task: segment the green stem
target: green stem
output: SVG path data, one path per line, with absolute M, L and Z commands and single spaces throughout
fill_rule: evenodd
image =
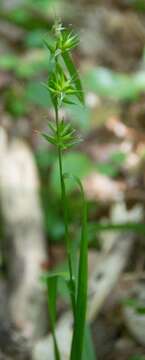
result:
M 58 347 L 57 342 L 57 341 L 56 337 L 55 332 L 53 325 L 51 329 L 53 339 L 54 349 L 55 356 L 55 360 L 61 360 Z
M 73 312 L 73 316 L 75 317 L 75 306 L 76 308 L 75 299 L 75 294 L 74 283 L 73 270 L 71 256 L 71 249 L 69 237 L 68 218 L 68 210 L 67 201 L 65 184 L 63 175 L 62 160 L 62 153 L 61 148 L 58 144 L 58 151 L 59 169 L 60 177 L 61 189 L 62 203 L 64 216 L 65 234 L 65 239 L 66 247 L 68 262 L 69 273 L 70 293 L 71 300 Z M 55 116 L 57 131 L 58 141 L 59 139 L 59 125 L 58 108 L 59 107 L 55 106 Z

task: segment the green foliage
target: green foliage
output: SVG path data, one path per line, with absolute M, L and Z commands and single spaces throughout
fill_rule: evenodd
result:
M 55 334 L 56 313 L 56 305 L 57 293 L 57 289 L 58 275 L 56 274 L 51 274 L 49 277 L 49 273 L 46 277 L 45 275 L 47 285 L 48 295 L 48 305 L 50 320 L 52 334 L 53 338 L 54 346 L 55 359 L 58 360 L 60 360 L 60 356 L 58 347 Z
M 28 84 L 26 87 L 25 94 L 26 100 L 30 103 L 41 106 L 45 108 L 49 108 L 47 107 L 51 105 L 51 100 L 48 92 L 44 86 L 41 85 L 43 84 L 39 84 L 35 81 L 33 81 L 29 83 Z
M 53 60 L 53 65 L 54 67 L 50 78 L 47 87 L 53 99 L 53 103 L 57 98 L 58 106 L 62 106 L 62 102 L 67 103 L 72 103 L 69 99 L 70 95 L 74 95 L 84 104 L 84 98 L 80 79 L 76 68 L 73 62 L 69 53 L 71 49 L 73 49 L 78 43 L 78 36 L 74 34 L 65 30 L 60 24 L 56 22 L 53 27 L 54 37 L 54 42 L 49 42 L 45 40 L 45 44 L 48 49 Z M 60 62 L 58 62 L 58 58 L 61 56 L 65 64 L 69 74 L 66 74 Z M 57 76 L 56 74 L 57 71 Z
M 76 100 L 75 102 L 76 106 L 73 106 L 73 104 L 70 104 L 67 110 L 73 122 L 73 124 L 77 125 L 77 127 L 80 127 L 82 131 L 87 132 L 90 128 L 90 123 L 91 111 L 86 105 L 84 106 L 78 101 Z
M 132 6 L 138 11 L 143 12 L 145 11 L 145 4 L 144 0 L 127 0 L 127 3 Z
M 144 316 L 145 314 L 145 307 L 143 303 L 143 302 L 136 298 L 126 298 L 128 299 L 124 299 L 123 303 L 125 307 L 126 306 L 133 308 L 135 312 L 139 315 Z
M 57 38 L 56 43 L 57 41 L 56 46 L 57 50 L 58 50 L 58 48 L 61 53 L 62 54 L 66 52 L 68 52 L 74 48 L 79 44 L 79 39 L 78 35 L 74 33 L 71 31 L 66 30 L 63 28 L 59 29 L 59 26 L 58 28 L 54 26 L 54 32 L 56 32 L 56 36 Z M 62 31 L 63 30 L 65 31 Z
M 55 123 L 49 122 L 48 125 L 51 131 L 51 135 L 45 134 L 47 133 L 42 134 L 45 139 L 50 143 L 63 150 L 67 149 L 75 145 L 79 142 L 79 138 L 78 140 L 75 135 L 76 130 L 74 129 L 73 128 L 70 123 L 68 123 L 66 124 L 62 119 L 58 124 L 58 128 Z
M 51 326 L 54 328 L 55 327 L 56 317 L 56 305 L 57 289 L 57 275 L 55 276 L 47 277 L 48 294 L 48 305 L 50 313 L 51 322 Z
M 24 7 L 22 6 L 17 6 L 7 11 L 1 11 L 1 17 L 6 20 L 13 24 L 15 24 L 29 30 L 33 30 L 31 29 L 36 28 L 41 25 L 42 27 L 43 26 L 42 22 L 38 21 L 37 22 L 30 11 Z
M 16 69 L 16 68 L 18 65 L 18 57 L 16 55 L 9 53 L 5 55 L 1 55 L 0 60 L 0 69 L 5 70 L 12 70 Z
M 85 340 L 84 349 L 83 356 L 83 360 L 96 360 L 96 356 L 94 347 L 92 339 L 91 332 L 89 325 L 86 325 L 85 334 Z
M 44 38 L 44 34 L 46 33 L 40 29 L 35 29 L 37 30 L 33 30 L 29 32 L 25 38 L 25 43 L 26 47 L 31 48 L 42 48 L 42 41 Z
M 23 89 L 15 88 L 11 88 L 5 92 L 5 107 L 8 112 L 10 112 L 14 119 L 16 120 L 20 117 L 27 114 L 28 110 L 27 103 Z
M 81 180 L 91 172 L 93 168 L 93 164 L 87 156 L 79 152 L 75 151 L 76 152 L 72 151 L 63 155 L 63 166 L 64 172 L 68 172 L 74 176 L 78 176 Z M 53 167 L 52 166 L 51 178 L 51 182 L 52 186 L 56 193 L 60 193 L 59 186 L 59 169 L 58 164 L 56 161 Z M 67 185 L 67 192 L 70 193 L 75 190 L 75 185 L 73 179 L 72 181 L 71 179 Z
M 21 79 L 22 78 L 27 79 L 31 77 L 29 76 L 35 76 L 37 73 L 42 71 L 48 68 L 48 60 L 43 51 L 41 51 L 41 53 L 34 54 L 33 56 L 27 59 L 23 58 L 21 58 L 18 56 L 9 53 L 5 55 L 1 55 L 0 62 L 0 68 L 1 70 L 12 71 L 15 73 L 16 77 Z
M 110 162 L 93 164 L 93 163 L 89 158 L 88 156 L 77 151 L 72 151 L 63 155 L 63 164 L 64 172 L 68 172 L 75 176 L 79 176 L 81 180 L 91 173 L 91 171 L 96 170 L 105 175 L 113 177 L 117 175 L 120 169 L 121 164 L 123 164 L 126 158 L 125 154 L 121 152 L 117 152 L 111 155 Z M 60 193 L 59 188 L 59 169 L 57 161 L 53 164 L 51 175 L 51 182 L 52 186 L 56 193 Z M 75 188 L 74 182 L 72 181 L 71 180 L 67 186 L 67 191 L 71 193 Z
M 53 27 L 54 41 L 49 43 L 50 42 L 45 41 L 45 45 L 49 51 L 51 64 L 49 77 L 45 86 L 49 93 L 51 98 L 55 113 L 55 123 L 51 122 L 48 124 L 50 131 L 49 133 L 43 133 L 42 135 L 48 142 L 56 147 L 58 154 L 58 167 L 54 171 L 52 177 L 58 181 L 58 178 L 61 185 L 61 194 L 64 218 L 65 242 L 67 255 L 69 279 L 67 281 L 68 289 L 71 302 L 74 322 L 72 343 L 70 355 L 70 360 L 79 360 L 83 359 L 83 355 L 85 340 L 87 297 L 88 263 L 87 265 L 88 251 L 87 216 L 87 208 L 82 185 L 79 178 L 74 173 L 74 171 L 71 171 L 71 175 L 67 174 L 70 166 L 70 159 L 65 161 L 62 158 L 62 151 L 67 149 L 76 144 L 77 140 L 75 135 L 75 131 L 70 124 L 65 122 L 59 118 L 59 109 L 64 104 L 72 104 L 72 96 L 83 103 L 83 96 L 80 78 L 69 54 L 70 50 L 74 48 L 78 43 L 78 37 L 74 34 L 65 30 L 61 24 L 56 22 Z M 72 253 L 72 249 L 70 241 L 68 214 L 68 201 L 66 191 L 66 180 L 71 179 L 80 189 L 82 201 L 82 212 L 81 216 L 82 220 L 82 225 L 79 257 L 78 264 L 78 270 L 74 272 Z M 51 283 L 52 287 L 52 300 L 49 306 L 50 313 L 54 314 L 54 310 L 52 304 L 56 298 L 56 283 Z M 59 359 L 59 353 L 54 331 L 54 324 L 53 317 L 51 321 L 52 325 L 52 333 L 54 344 L 55 354 L 55 358 Z M 77 172 L 80 176 L 80 166 L 82 166 L 83 172 L 87 162 L 77 154 Z M 75 154 L 71 153 L 65 156 L 75 156 Z M 76 161 L 71 163 L 76 168 Z M 62 59 L 66 67 L 66 70 L 62 64 Z
M 60 0 L 21 0 L 23 1 L 19 1 L 16 5 L 15 3 L 11 6 L 5 10 L 2 7 L 1 12 L 1 16 L 2 18 L 7 20 L 12 23 L 16 24 L 28 30 L 32 30 L 40 28 L 44 28 L 48 30 L 50 27 L 48 19 L 48 15 L 52 12 L 55 10 L 59 9 L 60 4 Z
M 144 223 L 139 223 L 131 222 L 133 223 L 128 222 L 120 224 L 122 223 L 117 224 L 109 223 L 100 223 L 102 224 L 96 223 L 98 224 L 91 223 L 89 227 L 90 231 L 95 232 L 110 231 L 128 231 L 135 232 L 139 234 L 145 235 L 145 227 Z
M 52 151 L 50 152 L 49 153 L 47 149 L 40 149 L 36 151 L 35 155 L 38 166 L 40 170 L 40 172 L 43 171 L 48 170 L 48 167 L 52 165 L 55 162 L 56 158 L 56 153 Z
M 112 99 L 121 100 L 128 100 L 132 101 L 138 98 L 139 95 L 143 92 L 145 92 L 145 73 L 143 72 L 139 72 L 132 75 L 123 74 L 119 74 L 107 69 L 103 68 L 99 67 L 101 68 L 93 68 L 95 69 L 89 71 L 84 77 L 84 85 L 86 89 L 93 91 L 99 95 L 105 97 L 114 98 Z
M 86 319 L 87 301 L 87 290 L 88 268 L 88 241 L 87 218 L 87 206 L 82 185 L 79 179 L 75 178 L 76 181 L 80 189 L 82 197 L 83 204 L 82 205 L 82 227 L 80 247 L 80 252 L 78 270 L 77 280 L 76 293 L 76 301 L 74 321 L 74 329 L 72 342 L 71 355 L 70 360 L 78 360 L 82 358 L 85 338 L 84 333 L 85 335 L 85 323 Z
M 125 160 L 126 160 L 126 154 L 122 152 L 117 152 L 113 153 L 108 162 L 104 163 L 102 163 L 96 164 L 96 169 L 101 173 L 104 175 L 110 176 L 113 177 L 117 176 L 119 171 L 120 171 L 121 165 L 123 165 Z
M 134 355 L 130 357 L 129 360 L 145 360 L 145 356 L 141 355 Z
M 50 7 L 55 6 L 56 6 L 56 5 L 58 2 L 58 0 L 26 0 L 24 1 L 30 5 L 32 5 L 35 7 L 33 8 L 38 8 L 38 10 L 45 11 L 49 9 Z
M 74 88 L 74 82 L 72 78 L 67 78 L 63 70 L 60 66 L 56 65 L 56 67 L 55 72 L 53 72 L 50 79 L 48 84 L 45 85 L 47 89 L 48 89 L 54 102 L 58 101 L 57 102 L 58 106 L 61 106 L 63 102 L 64 103 L 71 103 L 70 96 L 74 95 L 79 91 Z
M 79 75 L 76 68 L 75 67 L 70 55 L 68 55 L 70 54 L 65 52 L 64 54 L 63 52 L 63 58 L 68 70 L 70 74 L 73 79 L 75 86 L 77 90 L 77 96 L 81 103 L 84 105 L 84 98 L 81 82 L 79 76 Z

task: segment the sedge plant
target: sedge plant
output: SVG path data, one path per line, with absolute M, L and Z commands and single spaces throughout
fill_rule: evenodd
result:
M 84 96 L 81 83 L 78 72 L 72 59 L 71 52 L 79 43 L 79 38 L 73 31 L 69 31 L 60 24 L 56 22 L 52 29 L 53 38 L 52 42 L 45 41 L 45 46 L 49 52 L 49 59 L 50 63 L 48 80 L 44 85 L 48 91 L 52 102 L 55 116 L 55 121 L 48 121 L 48 133 L 42 134 L 45 139 L 57 148 L 60 181 L 62 204 L 64 220 L 65 234 L 65 243 L 67 258 L 68 269 L 67 273 L 60 273 L 50 272 L 45 274 L 45 279 L 47 283 L 48 293 L 48 303 L 52 335 L 53 337 L 55 360 L 61 360 L 61 355 L 59 349 L 55 332 L 56 316 L 57 282 L 60 276 L 64 278 L 68 286 L 73 318 L 73 329 L 72 342 L 70 352 L 70 360 L 80 360 L 84 359 L 86 331 L 87 286 L 88 280 L 88 266 L 87 262 L 88 252 L 87 227 L 87 206 L 82 185 L 79 178 L 75 177 L 70 174 L 63 172 L 63 152 L 72 147 L 79 142 L 76 135 L 76 131 L 69 122 L 65 122 L 60 115 L 60 110 L 64 104 L 75 104 L 75 99 L 79 100 L 84 105 Z M 82 210 L 81 216 L 82 220 L 81 237 L 79 250 L 77 271 L 74 271 L 72 255 L 72 251 L 69 231 L 68 212 L 68 203 L 66 187 L 66 183 L 70 178 L 74 180 L 80 191 L 82 202 Z

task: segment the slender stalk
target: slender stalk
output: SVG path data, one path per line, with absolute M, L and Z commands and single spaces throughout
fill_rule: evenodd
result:
M 58 347 L 57 342 L 56 336 L 55 333 L 54 327 L 51 328 L 51 329 L 53 340 L 54 348 L 55 360 L 61 360 Z
M 75 294 L 74 283 L 73 272 L 71 256 L 71 248 L 69 238 L 68 219 L 68 212 L 67 201 L 65 184 L 63 175 L 62 160 L 62 153 L 61 148 L 58 144 L 57 150 L 58 149 L 59 172 L 60 174 L 61 193 L 63 210 L 64 215 L 65 235 L 65 239 L 67 255 L 68 263 L 69 273 L 70 293 L 72 306 L 73 312 L 74 318 L 75 316 Z M 56 104 L 55 109 L 55 118 L 56 122 L 57 132 L 58 140 L 59 138 L 59 120 L 58 111 L 58 107 Z
M 56 316 L 56 305 L 57 287 L 57 281 L 58 279 L 56 275 L 55 277 L 53 277 L 47 278 L 47 282 L 48 298 L 48 305 L 49 317 L 51 332 L 53 340 L 53 344 L 54 350 L 55 360 L 61 360 L 61 356 L 59 350 L 57 339 L 55 332 Z
M 48 81 L 45 85 L 50 95 L 55 113 L 55 127 L 53 124 L 49 125 L 51 132 L 43 135 L 46 140 L 57 147 L 59 167 L 62 206 L 64 218 L 65 234 L 65 242 L 68 264 L 69 280 L 67 281 L 72 308 L 74 321 L 72 343 L 70 351 L 70 360 L 82 360 L 84 348 L 84 341 L 86 314 L 87 296 L 87 290 L 88 268 L 87 262 L 88 252 L 87 227 L 87 205 L 85 201 L 84 193 L 82 185 L 78 178 L 68 174 L 63 174 L 62 153 L 63 150 L 71 147 L 77 143 L 77 138 L 75 134 L 75 129 L 69 124 L 65 124 L 63 120 L 59 119 L 59 108 L 65 103 L 72 103 L 71 95 L 75 96 L 84 106 L 84 99 L 83 92 L 79 76 L 71 57 L 71 50 L 77 46 L 78 42 L 78 37 L 71 32 L 65 30 L 61 24 L 56 22 L 53 28 L 54 44 L 47 42 L 45 44 L 50 53 L 53 65 L 50 70 Z M 66 191 L 65 182 L 68 178 L 73 178 L 73 179 L 79 187 L 82 197 L 82 230 L 80 246 L 80 252 L 78 260 L 78 267 L 76 274 L 72 265 L 72 249 L 69 234 L 68 207 L 68 200 Z M 51 299 L 49 306 L 52 317 L 52 333 L 54 345 L 55 357 L 58 360 L 60 356 L 56 340 L 55 332 L 56 298 L 56 285 L 55 278 L 53 278 L 50 290 Z M 65 65 L 65 69 L 62 64 L 62 60 Z

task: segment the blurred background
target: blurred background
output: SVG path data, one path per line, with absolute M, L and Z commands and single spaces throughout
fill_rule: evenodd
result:
M 43 40 L 51 38 L 51 27 L 56 16 L 60 18 L 64 25 L 75 30 L 80 35 L 80 45 L 73 53 L 73 59 L 80 73 L 85 94 L 85 108 L 81 104 L 69 105 L 62 110 L 62 115 L 66 121 L 70 120 L 83 139 L 81 144 L 63 155 L 64 170 L 79 176 L 83 183 L 88 204 L 89 218 L 89 253 L 90 285 L 95 273 L 99 273 L 101 260 L 104 270 L 103 279 L 106 291 L 99 289 L 96 282 L 92 295 L 93 313 L 90 317 L 95 355 L 95 359 L 104 360 L 145 360 L 145 354 L 145 204 L 145 0 L 73 0 L 0 0 L 0 196 L 0 299 L 1 303 L 0 316 L 0 359 L 4 360 L 32 358 L 28 338 L 40 339 L 48 333 L 46 321 L 45 300 L 46 296 L 38 280 L 40 273 L 44 270 L 65 266 L 64 229 L 60 195 L 60 187 L 57 164 L 57 155 L 55 149 L 44 141 L 39 132 L 47 131 L 47 122 L 54 116 L 49 96 L 42 84 L 48 77 L 49 54 L 43 45 Z M 68 184 L 70 233 L 74 243 L 79 241 L 80 221 L 79 217 L 81 206 L 79 194 L 72 183 Z M 61 283 L 58 317 L 62 316 L 68 306 L 65 286 Z M 102 300 L 98 303 L 98 290 Z

